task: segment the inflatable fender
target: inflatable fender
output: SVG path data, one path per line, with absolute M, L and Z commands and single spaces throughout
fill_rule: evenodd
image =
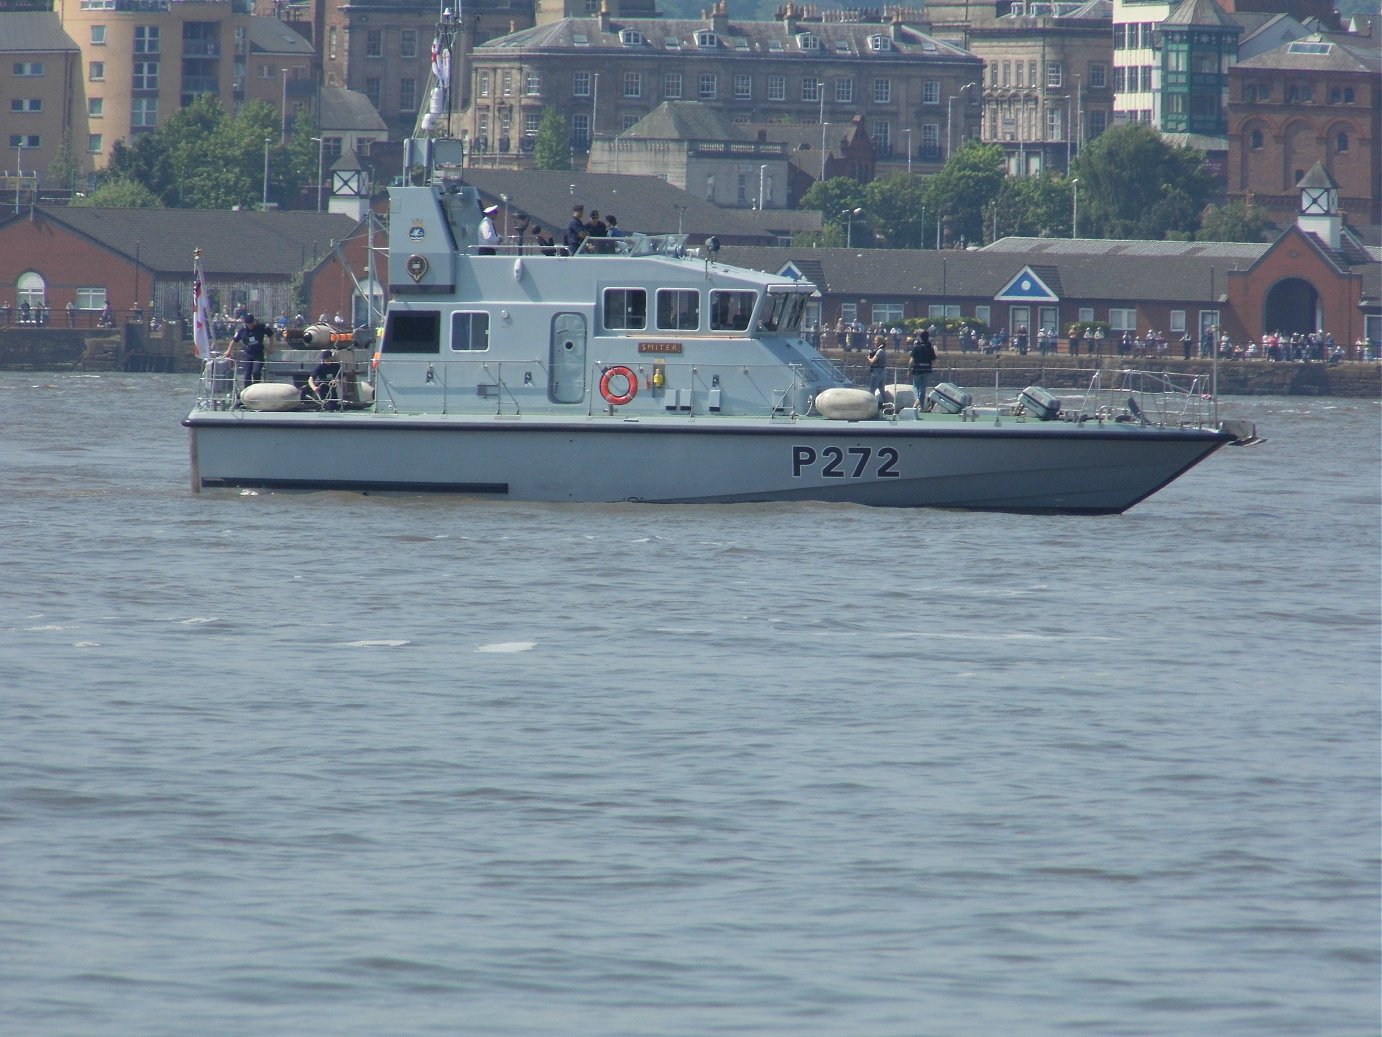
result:
M 256 411 L 284 411 L 296 409 L 301 401 L 301 391 L 291 383 L 261 382 L 249 385 L 243 389 L 240 396 L 241 402 L 246 409 Z
M 839 387 L 824 390 L 816 396 L 815 405 L 819 413 L 827 419 L 852 421 L 872 419 L 878 416 L 879 410 L 878 401 L 872 393 L 864 389 Z

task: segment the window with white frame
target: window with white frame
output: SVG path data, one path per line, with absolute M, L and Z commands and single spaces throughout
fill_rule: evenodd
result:
M 369 29 L 366 33 L 366 39 L 365 56 L 368 58 L 383 58 L 383 31 L 379 29 Z
M 132 128 L 144 128 L 148 129 L 156 127 L 158 119 L 158 97 L 153 97 L 131 98 L 131 115 L 130 119 Z
M 131 90 L 147 90 L 151 91 L 158 90 L 159 64 L 156 60 L 151 62 L 134 62 L 131 83 Z
M 603 325 L 607 330 L 643 330 L 646 326 L 646 290 L 642 288 L 606 288 L 603 294 Z
M 700 319 L 700 292 L 693 289 L 658 289 L 656 299 L 656 326 L 658 330 L 681 331 L 693 331 L 699 329 Z
M 1136 310 L 1131 308 L 1110 308 L 1108 322 L 1111 330 L 1120 332 L 1125 331 L 1137 331 Z
M 1080 307 L 1078 311 L 1078 321 L 1082 323 L 1092 323 L 1094 320 L 1094 307 Z
M 501 76 L 501 96 L 510 98 L 513 94 L 513 72 L 510 70 L 503 70 Z
M 102 46 L 106 44 L 107 36 L 107 27 L 104 25 L 92 25 L 90 28 L 91 44 L 95 46 Z
M 835 80 L 835 101 L 838 103 L 852 103 L 854 99 L 854 80 L 847 78 Z
M 713 100 L 717 97 L 718 85 L 718 76 L 714 73 L 701 73 L 698 79 L 698 99 L 703 100 Z
M 525 112 L 523 115 L 523 132 L 526 137 L 536 137 L 539 130 L 541 115 L 537 112 Z
M 77 309 L 85 311 L 100 311 L 105 308 L 107 297 L 107 289 L 103 287 L 77 287 L 75 294 L 75 305 Z
M 1063 63 L 1059 62 L 1047 62 L 1046 69 L 1046 86 L 1049 88 L 1058 88 L 1062 86 L 1063 72 Z
M 667 72 L 664 76 L 664 98 L 672 100 L 681 99 L 683 95 L 683 75 L 679 72 Z
M 871 307 L 871 319 L 873 323 L 889 325 L 900 323 L 905 318 L 905 303 L 873 303 Z
M 624 73 L 623 80 L 623 96 L 627 98 L 637 98 L 641 97 L 642 91 L 642 76 L 641 72 L 631 71 Z
M 477 72 L 477 96 L 486 97 L 490 96 L 491 90 L 491 73 L 487 70 L 481 70 Z M 578 80 L 582 76 L 586 76 L 588 81 L 588 73 L 575 73 Z
M 934 80 L 924 80 L 922 90 L 922 103 L 926 105 L 940 105 L 941 86 L 940 81 Z
M 1186 310 L 1171 310 L 1169 316 L 1169 332 L 1183 334 L 1186 329 Z
M 808 102 L 815 102 L 819 100 L 821 95 L 821 80 L 816 77 L 807 76 L 802 78 L 801 87 L 801 100 Z
M 892 80 L 885 78 L 875 78 L 873 82 L 873 99 L 874 103 L 884 104 L 891 103 L 892 85 Z
M 572 96 L 587 97 L 591 96 L 591 72 L 574 72 L 572 82 Z M 487 73 L 481 73 L 487 77 L 484 81 L 485 86 L 484 97 L 488 92 L 488 86 Z
M 877 152 L 881 155 L 886 156 L 891 154 L 891 124 L 885 120 L 877 120 L 872 123 L 871 130 L 871 138 Z
M 37 113 L 42 111 L 42 98 L 12 98 L 10 102 L 10 108 L 11 112 Z
M 404 58 L 413 58 L 417 56 L 417 30 L 405 29 L 400 32 L 400 56 Z
M 930 304 L 928 307 L 928 318 L 940 319 L 950 317 L 957 318 L 961 316 L 961 308 L 959 304 Z
M 751 74 L 735 74 L 734 79 L 734 98 L 737 100 L 751 100 L 753 96 L 753 78 Z
M 1100 63 L 1091 63 L 1089 67 L 1089 88 L 1101 89 L 1106 88 L 1108 79 L 1107 72 L 1107 65 Z
M 104 69 L 106 64 L 102 61 L 91 61 L 88 66 L 88 75 L 89 81 L 96 82 L 104 81 L 105 75 Z
M 136 26 L 134 30 L 133 51 L 137 54 L 156 54 L 160 52 L 160 26 Z
M 524 74 L 525 83 L 524 90 L 526 96 L 534 97 L 541 96 L 541 76 L 539 72 L 531 70 L 527 70 Z
M 977 320 L 987 326 L 991 326 L 991 307 L 987 305 L 976 305 L 974 309 L 974 315 Z
M 641 46 L 644 42 L 644 38 L 642 33 L 636 30 L 630 29 L 625 29 L 620 32 L 620 38 L 622 46 Z
M 814 52 L 822 49 L 821 39 L 813 33 L 799 33 L 797 36 L 797 42 L 800 50 L 808 52 Z
M 14 62 L 12 68 L 12 72 L 15 77 L 43 77 L 45 67 L 43 62 Z
M 88 118 L 93 119 L 98 119 L 103 118 L 104 112 L 104 99 L 99 97 L 88 98 Z
M 922 122 L 921 127 L 921 147 L 933 151 L 939 149 L 940 133 L 940 124 L 936 122 Z
M 840 320 L 849 324 L 855 323 L 858 319 L 858 309 L 856 303 L 841 303 L 840 308 Z
M 695 34 L 695 45 L 699 48 L 716 48 L 719 44 L 719 38 L 717 34 L 712 31 L 700 31 Z
M 87 152 L 98 155 L 102 150 L 102 134 L 96 133 L 88 134 Z
M 772 74 L 767 76 L 767 99 L 770 101 L 785 101 L 786 90 L 785 85 L 785 76 Z
M 590 116 L 582 113 L 572 115 L 570 123 L 572 144 L 579 148 L 585 148 L 589 142 Z

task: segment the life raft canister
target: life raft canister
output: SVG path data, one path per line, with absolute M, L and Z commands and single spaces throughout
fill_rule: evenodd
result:
M 605 400 L 613 406 L 621 406 L 627 404 L 633 400 L 637 394 L 638 382 L 635 372 L 627 366 L 613 366 L 605 372 L 600 381 L 600 391 Z M 611 384 L 616 377 L 621 377 L 625 380 L 626 388 L 622 394 L 616 394 L 611 388 Z

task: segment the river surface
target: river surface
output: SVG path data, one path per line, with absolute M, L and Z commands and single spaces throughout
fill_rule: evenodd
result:
M 183 417 L 194 399 L 190 375 L 0 374 L 0 531 L 0 1033 L 20 1035 L 483 1035 L 487 1037 L 956 1037 L 1090 1035 L 1365 1037 L 1379 1033 L 1380 414 L 1378 400 L 1258 398 L 1230 400 L 1224 411 L 1258 421 L 1265 446 L 1224 450 L 1123 517 L 1082 518 L 895 511 L 836 505 L 583 506 L 358 495 L 191 492 Z

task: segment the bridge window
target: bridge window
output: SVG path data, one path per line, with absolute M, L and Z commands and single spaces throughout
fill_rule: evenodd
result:
M 661 289 L 657 293 L 657 329 L 662 330 L 685 330 L 692 331 L 698 329 L 700 324 L 699 308 L 700 304 L 700 294 L 697 290 Z
M 489 314 L 485 312 L 467 312 L 457 311 L 452 314 L 451 350 L 456 351 L 483 351 L 489 349 Z
M 603 323 L 606 330 L 640 330 L 646 328 L 646 290 L 639 288 L 611 288 L 604 291 Z
M 711 292 L 710 300 L 711 312 L 711 330 L 726 331 L 743 331 L 748 329 L 752 313 L 757 300 L 757 293 L 753 291 L 737 290 L 717 290 Z

